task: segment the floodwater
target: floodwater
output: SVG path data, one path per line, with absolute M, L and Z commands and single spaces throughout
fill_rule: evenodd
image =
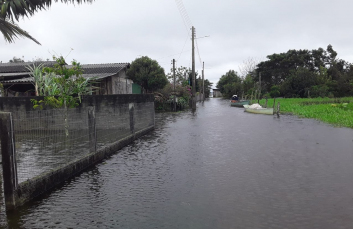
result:
M 295 116 L 275 116 L 244 113 L 242 108 L 229 107 L 228 101 L 214 98 L 199 104 L 195 114 L 190 111 L 179 113 L 156 114 L 156 130 L 137 140 L 131 145 L 122 149 L 115 155 L 77 177 L 67 182 L 63 186 L 7 215 L 0 213 L 0 224 L 6 224 L 11 228 L 161 228 L 205 229 L 228 228 L 312 229 L 353 228 L 353 129 L 335 127 L 313 120 L 299 118 Z

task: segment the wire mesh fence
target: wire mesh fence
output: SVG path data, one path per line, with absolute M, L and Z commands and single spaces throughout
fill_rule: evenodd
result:
M 24 112 L 19 112 L 13 113 L 13 118 L 15 141 L 18 178 L 19 183 L 26 180 L 55 168 L 66 164 L 69 162 L 81 157 L 85 154 L 89 153 L 89 135 L 88 116 L 86 110 L 70 109 L 55 109 L 51 110 L 40 110 Z
M 79 159 L 90 153 L 91 149 L 90 136 L 92 131 L 96 131 L 96 149 L 99 150 L 106 146 L 129 136 L 135 132 L 154 126 L 154 110 L 153 103 L 139 103 L 132 105 L 126 104 L 122 104 L 95 111 L 94 126 L 90 120 L 88 108 L 41 110 L 22 112 L 16 112 L 12 113 L 14 129 L 18 181 L 20 183 L 39 175 L 61 167 L 71 162 Z
M 155 115 L 154 107 L 147 103 L 139 103 L 141 104 L 136 104 L 134 108 L 134 112 L 133 117 L 134 115 L 134 131 L 137 132 L 149 127 L 150 126 L 154 126 L 154 113 Z
M 129 104 L 123 104 L 118 107 L 113 107 L 103 110 L 105 111 L 100 111 L 96 112 L 96 123 L 97 145 L 97 150 L 102 148 L 108 144 L 110 144 L 130 135 L 131 134 L 130 125 Z

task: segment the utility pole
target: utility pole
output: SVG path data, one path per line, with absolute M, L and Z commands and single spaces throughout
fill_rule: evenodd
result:
M 174 86 L 174 91 L 173 89 L 174 93 L 173 106 L 174 113 L 176 110 L 176 99 L 175 86 L 176 82 L 175 75 L 175 59 L 173 59 L 173 72 Z
M 261 72 L 259 72 L 259 98 L 260 100 L 261 92 Z
M 205 95 L 204 80 L 204 61 L 203 63 L 202 78 L 202 87 L 203 101 L 205 100 Z
M 195 111 L 196 109 L 196 97 L 195 99 L 196 91 L 195 72 L 195 54 L 194 45 L 195 33 L 195 29 L 192 25 L 192 110 Z

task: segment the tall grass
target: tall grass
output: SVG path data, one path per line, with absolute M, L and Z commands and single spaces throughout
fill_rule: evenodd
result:
M 353 97 L 345 97 L 343 98 L 337 98 L 333 99 L 329 98 L 308 98 L 304 99 L 300 98 L 293 98 L 283 99 L 285 98 L 276 99 L 276 108 L 279 101 L 280 103 L 280 109 L 281 113 L 288 113 L 296 115 L 300 117 L 307 118 L 312 118 L 318 120 L 338 126 L 353 128 Z M 273 103 L 274 99 L 268 99 L 267 107 L 273 107 Z M 261 105 L 265 105 L 265 98 L 259 101 Z

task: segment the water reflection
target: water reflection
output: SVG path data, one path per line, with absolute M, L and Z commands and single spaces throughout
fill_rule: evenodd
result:
M 285 116 L 277 117 L 244 113 L 242 109 L 227 106 L 229 101 L 212 99 L 199 106 L 196 113 L 188 112 L 180 113 L 156 114 L 156 131 L 138 140 L 101 164 L 77 177 L 45 197 L 35 201 L 20 209 L 18 213 L 8 216 L 10 227 L 37 228 L 49 227 L 64 228 L 228 228 L 318 228 L 322 229 L 341 228 L 351 228 L 353 211 L 353 183 L 350 179 L 353 175 L 353 130 L 344 128 L 335 128 L 314 120 L 300 119 L 294 116 Z

